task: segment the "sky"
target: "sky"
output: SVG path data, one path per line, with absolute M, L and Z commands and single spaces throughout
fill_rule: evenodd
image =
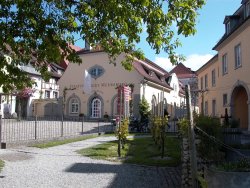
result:
M 185 56 L 186 60 L 182 63 L 187 67 L 191 68 L 191 70 L 195 71 L 198 69 L 216 54 L 217 52 L 212 49 L 223 35 L 225 32 L 225 28 L 223 23 L 225 16 L 233 14 L 240 6 L 242 0 L 207 0 L 206 4 L 199 12 L 196 24 L 196 29 L 197 31 L 195 35 L 186 38 L 184 37 L 179 37 L 183 47 L 176 49 L 176 52 Z M 155 54 L 154 50 L 152 50 L 145 40 L 146 36 L 146 32 L 141 35 L 141 41 L 137 47 L 141 49 L 144 53 L 146 58 L 147 58 L 154 62 L 166 70 L 169 71 L 175 67 L 170 63 L 167 54 L 163 51 L 159 54 Z M 82 44 L 76 44 L 77 45 L 83 47 Z

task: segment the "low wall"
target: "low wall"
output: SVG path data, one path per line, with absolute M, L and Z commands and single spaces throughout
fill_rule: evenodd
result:
M 230 188 L 249 188 L 250 186 L 250 172 L 230 172 L 218 171 L 214 169 L 206 169 L 205 172 L 205 178 L 208 184 L 208 188 L 225 188 L 223 187 Z

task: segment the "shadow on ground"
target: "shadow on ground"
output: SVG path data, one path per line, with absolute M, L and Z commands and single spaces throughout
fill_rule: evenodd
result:
M 73 173 L 99 174 L 110 173 L 115 175 L 113 180 L 108 187 L 142 187 L 146 188 L 148 187 L 152 188 L 167 187 L 180 187 L 180 176 L 179 169 L 172 167 L 173 168 L 165 167 L 166 168 L 160 167 L 151 167 L 135 165 L 125 164 L 110 164 L 88 163 L 76 163 L 71 166 L 65 170 L 66 172 Z

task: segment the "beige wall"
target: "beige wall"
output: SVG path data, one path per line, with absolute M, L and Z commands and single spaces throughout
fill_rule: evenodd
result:
M 208 101 L 208 115 L 212 115 L 212 100 L 216 100 L 216 116 L 224 115 L 225 111 L 225 108 L 228 108 L 229 115 L 232 115 L 234 117 L 238 116 L 239 113 L 244 114 L 249 114 L 249 104 L 246 104 L 246 107 L 239 109 L 237 113 L 233 110 L 235 106 L 233 103 L 237 103 L 237 99 L 234 100 L 232 95 L 233 91 L 237 91 L 237 88 L 244 87 L 247 98 L 245 103 L 249 103 L 249 97 L 250 75 L 250 20 L 248 19 L 244 24 L 216 48 L 218 52 L 218 58 L 214 58 L 211 60 L 203 67 L 198 70 L 199 88 L 201 89 L 200 85 L 201 77 L 203 77 L 203 82 L 205 82 L 205 75 L 208 74 L 208 86 L 207 91 L 204 92 L 204 101 Z M 242 66 L 236 69 L 235 66 L 235 46 L 239 44 L 241 45 L 241 54 Z M 222 73 L 222 58 L 224 54 L 227 54 L 228 64 L 228 73 L 224 75 Z M 214 68 L 216 72 L 216 86 L 214 87 L 211 86 L 211 73 Z M 223 105 L 223 94 L 227 94 L 227 105 Z M 201 94 L 199 94 L 199 105 L 201 110 L 201 103 L 202 99 Z M 248 128 L 249 130 L 250 126 L 248 121 Z M 242 124 L 242 129 L 246 126 Z M 246 117 L 242 122 L 246 121 Z M 239 94 L 238 98 L 241 98 Z
M 109 64 L 109 60 L 107 54 L 103 52 L 97 52 L 93 53 L 79 54 L 83 61 L 83 63 L 79 65 L 77 64 L 70 64 L 59 81 L 60 89 L 60 94 L 63 98 L 63 93 L 64 88 L 68 88 L 66 92 L 65 99 L 65 114 L 71 116 L 79 116 L 79 114 L 84 114 L 88 119 L 90 116 L 90 103 L 93 97 L 97 96 L 102 99 L 102 103 L 101 118 L 106 111 L 109 116 L 115 116 L 114 111 L 114 100 L 117 95 L 117 91 L 116 87 L 121 84 L 133 84 L 134 86 L 132 95 L 133 103 L 133 115 L 139 118 L 139 103 L 142 96 L 143 92 L 151 108 L 152 96 L 156 96 L 158 103 L 159 101 L 158 96 L 162 96 L 162 92 L 163 88 L 159 85 L 148 81 L 144 84 L 145 88 L 143 90 L 144 77 L 140 74 L 135 69 L 129 72 L 123 68 L 120 62 L 124 59 L 122 55 L 116 59 L 116 65 Z M 87 70 L 96 65 L 101 66 L 105 71 L 103 75 L 95 79 L 91 77 L 92 87 L 92 92 L 89 94 L 83 93 L 84 75 L 85 70 Z M 169 104 L 172 104 L 176 103 L 176 106 L 180 106 L 180 102 L 182 102 L 184 98 L 179 96 L 179 87 L 177 91 L 172 91 L 169 88 L 165 88 L 164 97 Z M 76 97 L 80 102 L 80 108 L 79 113 L 70 114 L 69 102 L 72 97 Z M 171 83 L 176 82 L 175 84 L 179 86 L 177 77 L 175 75 L 176 79 L 173 78 Z M 162 76 L 166 73 L 161 70 L 157 70 L 153 67 L 150 68 L 155 71 L 161 72 Z M 145 62 L 148 66 L 152 66 Z M 72 90 L 68 89 L 70 88 L 75 88 Z
M 134 83 L 134 90 L 133 95 L 140 95 L 140 82 L 144 79 L 134 70 L 130 71 L 132 72 L 127 71 L 121 66 L 120 61 L 122 60 L 122 56 L 118 56 L 116 66 L 109 64 L 109 60 L 107 55 L 103 52 L 98 52 L 96 53 L 92 53 L 84 54 L 80 55 L 83 63 L 79 65 L 70 63 L 62 77 L 59 81 L 60 89 L 60 93 L 62 96 L 64 87 L 71 88 L 77 88 L 74 90 L 68 90 L 65 99 L 67 103 L 68 98 L 74 94 L 81 100 L 80 113 L 83 113 L 88 116 L 89 115 L 88 108 L 89 99 L 96 93 L 97 95 L 102 97 L 104 105 L 103 106 L 102 117 L 105 112 L 112 116 L 112 101 L 116 95 L 117 91 L 116 87 L 121 83 L 127 84 Z M 103 67 L 105 71 L 101 77 L 95 79 L 91 78 L 92 87 L 92 91 L 90 95 L 83 93 L 84 71 L 96 65 L 98 65 Z M 66 106 L 66 112 L 66 115 L 68 110 Z

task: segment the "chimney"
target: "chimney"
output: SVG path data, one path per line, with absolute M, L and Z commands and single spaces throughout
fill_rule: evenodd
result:
M 92 47 L 86 39 L 85 40 L 85 50 L 90 50 L 88 51 L 92 50 Z

